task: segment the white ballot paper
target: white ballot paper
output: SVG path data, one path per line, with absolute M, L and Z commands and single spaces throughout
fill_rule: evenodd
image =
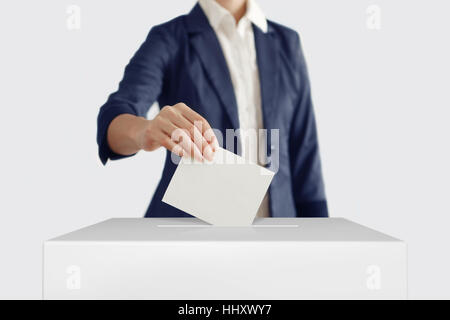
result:
M 162 201 L 211 224 L 221 226 L 240 226 L 251 225 L 274 175 L 272 171 L 248 161 L 237 155 L 222 148 L 218 148 L 215 153 L 214 160 L 210 162 L 201 163 L 190 159 L 182 158 L 163 197 Z

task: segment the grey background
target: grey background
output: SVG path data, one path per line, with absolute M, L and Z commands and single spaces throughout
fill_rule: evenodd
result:
M 378 0 L 322 0 L 282 1 L 258 0 L 267 16 L 300 32 L 309 67 L 318 122 L 326 186 L 331 215 L 350 219 L 407 241 L 409 248 L 409 298 L 450 298 L 449 254 L 450 190 L 449 110 L 450 2 L 445 0 Z M 42 241 L 110 217 L 139 217 L 143 215 L 161 174 L 164 152 L 140 153 L 136 157 L 102 166 L 97 156 L 95 137 L 97 109 L 117 86 L 125 66 L 152 26 L 189 11 L 195 1 L 182 0 L 150 1 L 139 0 L 51 1 L 12 0 L 1 2 L 0 9 L 1 160 L 0 173 L 0 298 L 23 298 L 37 299 L 41 297 Z M 369 30 L 366 25 L 366 8 L 373 3 L 381 7 L 381 30 Z M 66 9 L 71 3 L 81 7 L 81 30 L 68 30 Z

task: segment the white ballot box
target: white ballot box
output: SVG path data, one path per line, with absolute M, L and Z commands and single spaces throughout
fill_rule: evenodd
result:
M 194 218 L 125 218 L 108 220 L 44 242 L 43 294 L 45 299 L 404 299 L 407 295 L 407 256 L 405 243 L 389 236 L 341 218 L 274 218 L 256 219 L 251 227 L 220 227 L 212 226 Z

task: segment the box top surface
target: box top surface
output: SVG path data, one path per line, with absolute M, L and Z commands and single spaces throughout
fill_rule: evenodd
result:
M 252 226 L 244 227 L 220 227 L 212 226 L 195 218 L 113 218 L 78 230 L 47 241 L 47 243 L 72 242 L 153 242 L 192 241 L 269 241 L 274 242 L 283 241 L 306 242 L 338 242 L 342 241 L 359 242 L 373 241 L 378 242 L 398 242 L 399 240 L 379 232 L 342 218 L 256 218 Z

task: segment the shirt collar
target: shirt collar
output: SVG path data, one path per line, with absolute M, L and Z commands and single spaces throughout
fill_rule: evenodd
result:
M 199 0 L 199 3 L 205 14 L 209 22 L 213 29 L 217 30 L 219 27 L 223 19 L 227 16 L 231 16 L 230 12 L 217 3 L 215 0 Z M 267 30 L 267 21 L 265 16 L 258 4 L 257 5 L 256 0 L 247 0 L 247 9 L 243 19 L 247 18 L 249 20 L 265 33 Z

